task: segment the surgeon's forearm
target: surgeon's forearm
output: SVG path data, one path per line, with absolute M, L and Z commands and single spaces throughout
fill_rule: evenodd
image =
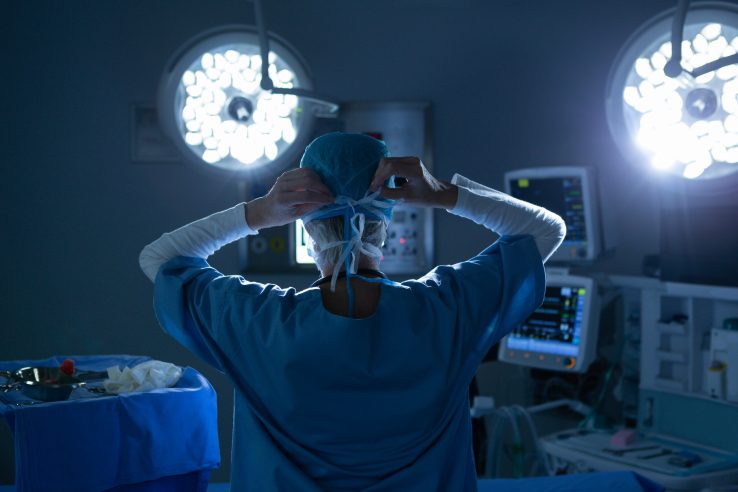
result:
M 161 265 L 177 256 L 182 256 L 206 258 L 225 245 L 248 235 L 257 233 L 247 223 L 244 203 L 214 214 L 186 225 L 174 231 L 164 234 L 158 239 L 145 247 L 140 254 L 139 259 L 140 268 L 153 283 Z
M 452 183 L 441 181 L 441 188 L 436 191 L 436 208 L 452 209 L 456 206 L 458 198 L 458 186 Z
M 265 227 L 265 221 L 263 208 L 265 204 L 265 200 L 264 197 L 260 197 L 247 202 L 245 208 L 245 219 L 249 226 L 253 231 L 257 231 Z
M 451 182 L 459 187 L 458 197 L 455 207 L 449 210 L 453 214 L 468 218 L 500 235 L 507 235 L 528 234 L 532 235 L 544 262 L 549 258 L 562 242 L 566 233 L 566 227 L 564 221 L 558 215 L 543 208 L 515 198 L 503 193 L 470 180 L 456 173 Z

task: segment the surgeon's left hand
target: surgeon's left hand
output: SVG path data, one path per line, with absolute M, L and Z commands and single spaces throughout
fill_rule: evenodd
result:
M 304 215 L 334 201 L 334 197 L 329 189 L 322 181 L 318 174 L 307 168 L 298 168 L 284 173 L 280 176 L 267 194 L 247 203 L 246 212 L 246 220 L 250 228 L 257 230 L 264 228 L 280 226 L 294 221 Z

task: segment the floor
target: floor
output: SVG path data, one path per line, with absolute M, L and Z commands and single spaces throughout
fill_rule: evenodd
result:
M 208 487 L 208 492 L 229 492 L 229 483 L 211 483 Z M 15 492 L 15 487 L 12 485 L 0 485 L 0 492 Z

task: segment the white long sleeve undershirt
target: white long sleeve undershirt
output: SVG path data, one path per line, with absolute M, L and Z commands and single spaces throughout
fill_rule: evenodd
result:
M 160 267 L 169 260 L 177 256 L 197 257 L 206 259 L 222 247 L 232 242 L 257 232 L 250 228 L 246 221 L 246 212 L 245 203 L 240 203 L 232 208 L 216 213 L 186 225 L 172 232 L 163 234 L 160 238 L 146 246 L 139 255 L 139 263 L 142 270 L 151 281 L 155 281 L 156 276 Z
M 448 211 L 452 214 L 467 218 L 500 235 L 508 235 L 529 234 L 533 237 L 544 263 L 560 245 L 566 234 L 565 222 L 558 215 L 543 208 L 512 197 L 506 194 L 475 182 L 456 173 L 450 182 L 458 187 L 458 195 L 457 202 L 454 208 Z
M 544 262 L 553 253 L 563 240 L 566 229 L 563 221 L 557 214 L 489 188 L 456 174 L 451 182 L 459 187 L 457 205 L 448 212 L 472 220 L 501 235 L 532 234 Z M 245 202 L 228 209 L 211 215 L 164 234 L 158 239 L 144 247 L 139 257 L 139 264 L 146 276 L 153 282 L 162 264 L 177 256 L 199 257 L 205 259 L 227 244 L 258 232 L 250 228 L 246 220 Z

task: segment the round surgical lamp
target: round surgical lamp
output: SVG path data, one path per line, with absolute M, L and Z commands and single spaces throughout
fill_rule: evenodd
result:
M 626 157 L 649 168 L 690 180 L 713 180 L 738 172 L 738 57 L 738 9 L 737 5 L 720 2 L 700 2 L 689 8 L 689 1 L 681 0 L 677 7 L 654 18 L 637 30 L 621 49 L 611 70 L 606 97 L 607 120 L 613 137 Z
M 311 78 L 301 58 L 287 42 L 270 33 L 267 53 L 262 53 L 259 33 L 256 28 L 242 25 L 231 25 L 217 28 L 203 33 L 186 43 L 172 58 L 166 67 L 159 86 L 158 107 L 162 128 L 188 160 L 213 168 L 239 173 L 252 173 L 268 169 L 276 172 L 294 163 L 308 141 L 315 116 L 315 102 L 292 93 L 278 93 L 279 89 L 289 92 L 312 89 Z M 263 70 L 262 60 L 268 52 L 268 70 Z M 263 81 L 264 73 L 272 80 Z

